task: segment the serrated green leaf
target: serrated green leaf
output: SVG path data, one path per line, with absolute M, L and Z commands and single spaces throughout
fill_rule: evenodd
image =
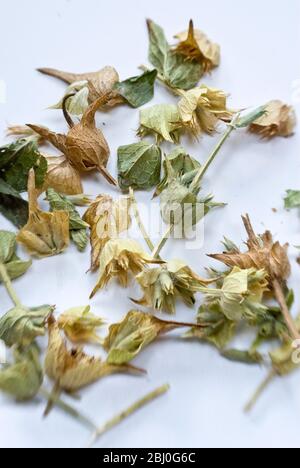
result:
M 78 230 L 71 230 L 70 232 L 70 236 L 72 240 L 76 246 L 79 251 L 82 252 L 85 250 L 88 244 L 88 240 L 89 240 L 88 236 L 87 231 L 86 229 L 80 229 Z
M 118 149 L 118 164 L 119 184 L 122 190 L 126 190 L 130 187 L 137 189 L 148 190 L 155 186 L 160 181 L 161 165 L 161 149 L 157 146 L 143 141 L 134 144 L 123 146 Z
M 119 93 L 128 103 L 131 107 L 137 108 L 142 106 L 152 100 L 154 95 L 154 86 L 157 75 L 157 70 L 153 70 L 151 71 L 147 71 L 141 75 L 130 78 L 122 82 L 116 84 L 115 88 Z
M 178 143 L 180 138 L 180 130 L 182 126 L 177 106 L 169 104 L 162 104 L 141 110 L 140 115 L 140 127 L 138 133 L 141 137 L 149 135 L 154 135 L 159 143 L 164 140 L 173 143 Z
M 287 190 L 287 194 L 284 200 L 285 204 L 285 208 L 288 209 L 299 208 L 300 206 L 300 191 L 291 190 Z
M 0 231 L 0 263 L 8 263 L 11 259 L 15 252 L 16 246 L 16 236 L 14 233 L 7 231 Z

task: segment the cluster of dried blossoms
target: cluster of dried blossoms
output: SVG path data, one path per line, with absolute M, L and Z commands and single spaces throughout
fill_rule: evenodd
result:
M 164 386 L 151 393 L 100 429 L 61 400 L 61 393 L 73 393 L 113 373 L 142 373 L 131 363 L 141 351 L 161 335 L 183 326 L 192 329 L 185 335 L 213 343 L 228 359 L 260 364 L 264 359 L 258 348 L 262 342 L 276 338 L 281 342 L 281 349 L 271 353 L 272 375 L 284 374 L 296 367 L 291 360 L 293 340 L 299 338 L 299 320 L 294 322 L 290 314 L 293 297 L 287 286 L 290 269 L 286 247 L 274 242 L 271 233 L 255 236 L 248 217 L 243 219 L 249 237 L 247 252 L 243 253 L 230 241 L 225 241 L 226 252 L 212 257 L 230 267 L 226 272 L 211 270 L 209 279 L 202 278 L 182 260 L 174 259 L 166 261 L 160 255 L 163 247 L 178 225 L 182 225 L 182 206 L 189 205 L 188 228 L 194 227 L 211 209 L 224 205 L 200 193 L 203 178 L 229 136 L 235 131 L 246 129 L 265 138 L 293 135 L 296 120 L 293 109 L 278 101 L 272 101 L 250 112 L 239 112 L 228 108 L 226 92 L 199 83 L 202 77 L 220 65 L 220 48 L 190 22 L 188 31 L 176 35 L 177 45 L 170 46 L 161 27 L 149 20 L 149 60 L 154 68 L 143 67 L 143 74 L 121 81 L 115 68 L 106 67 L 97 72 L 81 74 L 68 73 L 50 69 L 39 69 L 43 73 L 61 79 L 69 85 L 62 99 L 51 108 L 62 110 L 69 129 L 65 134 L 56 133 L 40 125 L 28 125 L 9 128 L 8 135 L 19 136 L 16 141 L 0 149 L 0 212 L 20 229 L 17 235 L 4 231 L 0 231 L 0 277 L 15 306 L 0 319 L 0 337 L 13 352 L 13 361 L 0 371 L 0 388 L 22 402 L 42 395 L 48 401 L 46 414 L 56 405 L 92 427 L 95 438 L 145 404 L 168 390 L 168 386 Z M 131 310 L 120 323 L 112 325 L 106 338 L 102 340 L 96 332 L 105 322 L 90 312 L 90 306 L 70 309 L 57 317 L 52 306 L 32 307 L 24 306 L 13 289 L 12 281 L 25 273 L 32 263 L 17 258 L 16 243 L 22 244 L 31 256 L 40 258 L 59 254 L 68 248 L 71 240 L 83 252 L 88 245 L 89 233 L 91 246 L 91 272 L 98 271 L 98 280 L 90 298 L 116 278 L 126 288 L 132 276 L 142 288 L 142 298 L 132 299 L 134 303 L 156 312 L 175 314 L 178 299 L 190 307 L 195 306 L 196 294 L 203 293 L 205 300 L 199 311 L 196 324 L 166 321 L 138 310 Z M 108 170 L 109 146 L 102 131 L 96 127 L 95 115 L 98 110 L 107 110 L 121 104 L 137 108 L 149 102 L 154 96 L 154 88 L 157 80 L 179 98 L 177 104 L 163 104 L 141 109 L 138 133 L 141 141 L 120 147 L 118 151 L 118 183 Z M 156 248 L 145 231 L 133 190 L 152 190 L 155 197 L 160 197 L 162 217 L 168 228 Z M 203 166 L 178 145 L 182 134 L 188 133 L 197 138 L 202 134 L 215 134 L 220 125 L 226 125 L 226 131 Z M 103 193 L 92 200 L 84 196 L 81 174 L 96 170 L 110 183 L 120 188 L 126 194 L 117 200 Z M 250 350 L 235 350 L 228 347 L 241 326 L 251 327 L 257 334 Z M 149 253 L 137 242 L 123 235 L 131 226 L 133 213 L 149 249 Z M 90 343 L 103 346 L 107 356 L 103 359 L 87 355 L 80 346 Z M 35 338 L 48 334 L 48 345 L 44 365 L 40 364 L 42 353 Z M 57 157 L 43 154 L 41 147 L 48 142 L 59 151 Z M 50 208 L 48 213 L 40 208 L 38 198 L 44 191 Z M 288 207 L 299 205 L 299 194 L 289 191 Z M 175 144 L 174 150 L 167 156 L 161 147 L 164 141 Z M 45 374 L 54 383 L 51 393 L 42 386 Z M 86 213 L 81 217 L 77 208 L 88 205 Z M 20 194 L 28 191 L 28 203 Z M 79 123 L 74 123 L 73 116 L 79 117 Z M 153 143 L 146 139 L 153 136 Z

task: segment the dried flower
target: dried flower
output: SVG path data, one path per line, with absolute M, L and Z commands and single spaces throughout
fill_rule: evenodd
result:
M 210 255 L 210 257 L 225 263 L 227 266 L 232 267 L 236 266 L 243 269 L 247 269 L 254 268 L 258 270 L 265 270 L 268 274 L 271 280 L 277 278 L 282 284 L 288 279 L 291 270 L 289 260 L 287 254 L 288 244 L 281 246 L 279 242 L 274 243 L 272 234 L 268 231 L 260 236 L 256 236 L 251 225 L 250 218 L 247 216 L 242 218 L 249 237 L 247 242 L 248 252 L 242 253 L 238 251 L 225 252 L 224 254 Z
M 285 137 L 291 136 L 294 132 L 296 124 L 296 117 L 295 112 L 292 106 L 287 105 L 278 100 L 274 100 L 266 104 L 265 109 L 266 110 L 265 114 L 250 125 L 249 129 L 252 133 L 256 133 L 260 135 L 264 138 L 270 138 L 278 136 Z
M 58 156 L 56 157 L 43 155 L 46 159 L 48 164 L 48 168 L 43 188 L 45 190 L 51 188 L 55 190 L 60 193 L 68 195 L 77 195 L 83 193 L 83 188 L 79 171 L 73 166 L 65 156 Z
M 69 162 L 80 172 L 86 172 L 98 169 L 108 181 L 116 185 L 116 183 L 112 177 L 108 172 L 106 168 L 110 153 L 108 145 L 101 130 L 96 128 L 95 118 L 95 114 L 99 107 L 109 99 L 109 95 L 107 94 L 94 101 L 88 108 L 83 115 L 79 124 L 75 125 L 65 110 L 65 114 L 71 127 L 67 135 L 58 134 L 39 126 L 31 125 L 28 126 L 42 136 L 51 143 L 64 154 Z
M 138 355 L 144 348 L 157 339 L 160 335 L 165 334 L 175 329 L 189 326 L 191 324 L 163 321 L 151 315 L 140 312 L 132 309 L 120 323 L 110 326 L 109 333 L 104 343 L 104 348 L 108 353 L 108 357 L 107 361 L 112 364 L 118 365 L 128 363 Z
M 26 350 L 16 349 L 14 353 L 15 363 L 6 367 L 0 371 L 0 390 L 15 398 L 18 401 L 27 401 L 33 399 L 38 393 L 43 381 L 43 373 L 39 359 L 39 351 L 36 345 L 33 345 Z
M 210 72 L 214 68 L 219 66 L 220 62 L 220 46 L 208 39 L 205 33 L 195 28 L 192 19 L 189 25 L 189 30 L 178 34 L 175 37 L 180 41 L 175 49 L 177 53 L 181 54 L 189 60 L 194 60 L 201 64 L 204 72 Z
M 123 232 L 128 230 L 131 224 L 131 218 L 129 213 L 131 204 L 130 198 L 123 197 L 116 201 L 114 201 L 109 195 L 99 195 L 96 199 L 89 207 L 84 216 L 84 220 L 89 224 L 91 231 L 91 237 L 90 237 L 92 249 L 91 260 L 91 270 L 94 271 L 99 267 L 99 262 L 100 254 L 104 246 L 109 240 L 117 237 Z
M 75 244 L 79 251 L 84 251 L 88 243 L 87 227 L 88 229 L 89 225 L 85 222 L 84 222 L 72 202 L 68 200 L 65 196 L 59 194 L 52 189 L 47 189 L 47 199 L 49 203 L 52 212 L 63 211 L 68 212 L 70 221 L 69 226 L 70 232 L 70 236 L 72 240 Z
M 89 305 L 85 307 L 78 307 L 70 309 L 65 312 L 59 316 L 58 321 L 58 327 L 63 330 L 66 335 L 68 339 L 74 343 L 101 343 L 101 339 L 97 336 L 96 331 L 99 327 L 103 326 L 104 322 L 102 318 L 96 316 L 90 312 L 91 309 Z
M 53 69 L 43 68 L 37 70 L 42 73 L 59 79 L 69 84 L 73 84 L 77 82 L 87 81 L 89 89 L 89 99 L 92 104 L 95 101 L 100 97 L 107 93 L 111 93 L 108 102 L 104 103 L 102 106 L 113 107 L 123 101 L 114 89 L 115 85 L 119 82 L 119 76 L 117 72 L 113 67 L 108 66 L 96 72 L 78 74 L 65 72 Z
M 200 87 L 185 92 L 182 97 L 178 105 L 179 112 L 181 121 L 196 136 L 204 132 L 210 134 L 215 133 L 217 124 L 221 121 L 230 122 L 234 113 L 234 112 L 227 109 L 227 96 L 223 91 L 216 89 L 209 88 L 202 84 Z
M 176 301 L 179 297 L 187 305 L 191 307 L 195 304 L 195 293 L 210 281 L 201 278 L 188 267 L 184 262 L 175 260 L 157 268 L 146 270 L 139 274 L 136 279 L 145 293 L 142 299 L 134 302 L 143 306 L 150 307 L 158 311 L 164 311 L 171 314 L 175 313 Z
M 58 388 L 67 392 L 75 392 L 97 381 L 106 376 L 116 373 L 125 373 L 138 371 L 130 366 L 115 366 L 108 363 L 104 362 L 97 358 L 88 356 L 79 349 L 68 350 L 66 344 L 61 335 L 58 325 L 53 318 L 48 321 L 49 335 L 49 340 L 46 358 L 45 359 L 45 371 L 48 377 L 53 380 Z
M 106 243 L 99 257 L 99 278 L 96 286 L 91 294 L 91 298 L 96 294 L 98 290 L 103 289 L 113 277 L 117 277 L 120 283 L 123 287 L 127 287 L 129 278 L 128 277 L 129 271 L 136 275 L 142 271 L 145 265 L 155 263 L 162 263 L 158 260 L 153 259 L 150 255 L 146 254 L 138 243 L 129 239 L 112 239 Z
M 21 229 L 17 237 L 17 241 L 22 244 L 23 244 L 30 254 L 39 257 L 43 257 L 52 256 L 60 253 L 68 247 L 69 243 L 69 213 L 65 211 L 59 211 L 52 213 L 44 212 L 38 208 L 37 195 L 35 187 L 35 177 L 33 169 L 29 175 L 28 183 L 29 205 L 29 218 L 25 227 Z

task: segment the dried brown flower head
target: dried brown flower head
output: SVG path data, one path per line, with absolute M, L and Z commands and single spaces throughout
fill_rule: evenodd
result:
M 57 211 L 52 213 L 44 212 L 39 208 L 37 201 L 37 192 L 35 186 L 35 175 L 34 170 L 31 170 L 29 174 L 28 184 L 29 206 L 29 218 L 27 223 L 20 231 L 17 237 L 17 241 L 23 245 L 32 256 L 43 257 L 52 256 L 60 253 L 68 247 L 69 243 L 69 213 L 64 211 Z
M 83 193 L 83 188 L 81 180 L 80 174 L 77 169 L 76 170 L 64 155 L 56 157 L 51 156 L 43 155 L 46 159 L 48 164 L 48 168 L 43 189 L 46 190 L 49 188 L 53 188 L 57 192 L 67 195 L 77 195 Z
M 181 33 L 175 36 L 180 42 L 176 47 L 176 52 L 177 52 L 187 57 L 187 59 L 198 61 L 202 66 L 204 72 L 210 72 L 214 68 L 219 66 L 220 62 L 220 46 L 208 39 L 208 37 L 201 31 L 197 29 L 194 29 L 194 25 L 192 19 L 189 26 L 189 30 Z
M 243 269 L 249 269 L 254 268 L 257 270 L 265 270 L 268 274 L 271 281 L 275 279 L 283 283 L 288 279 L 291 271 L 290 263 L 287 254 L 288 244 L 281 246 L 279 242 L 274 242 L 271 232 L 267 231 L 263 235 L 257 236 L 253 229 L 248 215 L 243 218 L 244 225 L 249 237 L 247 242 L 248 252 L 242 253 L 238 250 L 234 250 L 222 254 L 212 255 L 209 256 L 222 262 L 230 267 L 239 267 Z
M 63 153 L 74 168 L 81 172 L 86 172 L 94 170 L 99 170 L 106 179 L 116 186 L 116 182 L 108 172 L 106 168 L 110 152 L 108 145 L 102 131 L 96 128 L 95 117 L 96 112 L 101 105 L 109 99 L 109 93 L 94 101 L 89 107 L 84 114 L 79 124 L 75 125 L 72 121 L 64 107 L 65 116 L 70 126 L 70 129 L 67 135 L 59 134 L 39 126 L 31 125 L 28 126 L 52 144 Z M 65 103 L 68 97 L 65 98 Z
M 116 70 L 113 67 L 107 66 L 96 72 L 78 74 L 65 72 L 49 68 L 42 68 L 37 71 L 42 73 L 59 79 L 69 84 L 82 81 L 87 81 L 89 89 L 89 99 L 91 103 L 95 101 L 100 97 L 107 93 L 111 93 L 109 100 L 102 107 L 112 107 L 123 102 L 122 98 L 117 91 L 114 91 L 114 87 L 119 81 L 119 76 Z
M 264 109 L 266 110 L 265 114 L 253 123 L 249 127 L 250 132 L 258 134 L 264 138 L 272 138 L 278 136 L 285 137 L 289 137 L 294 133 L 294 129 L 296 125 L 296 117 L 295 112 L 293 107 L 285 104 L 278 100 L 274 100 L 269 102 Z

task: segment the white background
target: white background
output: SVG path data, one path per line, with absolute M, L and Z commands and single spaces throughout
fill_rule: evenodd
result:
M 300 5 L 298 0 L 253 0 L 249 2 L 214 0 L 151 0 L 105 1 L 97 0 L 52 0 L 48 2 L 35 0 L 1 0 L 0 59 L 0 79 L 5 81 L 7 89 L 6 103 L 0 105 L 0 131 L 3 137 L 6 124 L 39 123 L 64 132 L 66 126 L 59 111 L 46 110 L 47 106 L 57 102 L 64 90 L 64 85 L 56 80 L 39 75 L 35 69 L 44 65 L 72 71 L 92 71 L 107 65 L 115 65 L 123 79 L 136 74 L 138 65 L 147 61 L 147 40 L 145 17 L 151 17 L 163 26 L 170 40 L 173 34 L 186 28 L 190 18 L 212 38 L 222 45 L 222 66 L 203 82 L 223 89 L 231 94 L 230 105 L 236 108 L 262 104 L 276 97 L 288 102 L 293 102 L 293 82 L 300 78 L 299 33 Z M 266 374 L 266 369 L 253 368 L 225 361 L 209 346 L 177 339 L 175 334 L 151 346 L 136 359 L 135 364 L 147 369 L 149 375 L 144 378 L 117 376 L 106 379 L 83 392 L 79 408 L 100 424 L 158 385 L 169 382 L 172 388 L 169 394 L 137 414 L 101 439 L 99 447 L 286 447 L 299 446 L 300 414 L 299 374 L 275 382 L 264 395 L 251 415 L 244 415 L 242 409 L 249 396 Z M 204 254 L 220 251 L 222 235 L 226 235 L 241 245 L 245 237 L 240 219 L 241 213 L 249 212 L 257 230 L 271 229 L 278 240 L 291 242 L 290 255 L 293 271 L 291 282 L 298 297 L 293 312 L 298 313 L 300 269 L 296 262 L 297 252 L 293 246 L 300 243 L 300 220 L 296 212 L 288 213 L 283 210 L 283 198 L 286 188 L 300 189 L 299 134 L 287 140 L 277 139 L 270 142 L 258 141 L 256 137 L 242 133 L 233 135 L 206 177 L 205 193 L 213 192 L 217 200 L 227 202 L 229 207 L 214 212 L 207 217 L 205 228 L 205 245 L 197 251 L 185 251 L 183 242 L 170 242 L 164 252 L 164 257 L 184 257 L 197 272 L 204 274 L 204 267 L 213 264 Z M 26 276 L 15 282 L 15 287 L 25 304 L 34 306 L 44 303 L 56 303 L 58 312 L 87 302 L 97 276 L 84 274 L 89 265 L 89 253 L 80 254 L 72 247 L 66 253 L 58 257 L 35 262 Z M 79 447 L 84 445 L 89 435 L 86 430 L 58 410 L 54 410 L 46 421 L 42 421 L 43 404 L 17 405 L 6 397 L 0 396 L 0 447 Z M 111 147 L 110 169 L 116 175 L 116 150 L 119 145 L 134 142 L 139 112 L 121 106 L 108 114 L 98 114 L 99 125 L 105 122 L 105 133 Z M 116 284 L 111 284 L 106 292 L 98 294 L 92 302 L 93 310 L 111 322 L 119 320 L 132 306 L 128 296 L 139 297 L 138 287 L 123 291 Z M 193 156 L 203 162 L 219 137 L 205 137 L 197 143 L 183 142 Z M 94 195 L 111 189 L 96 176 L 85 180 L 85 192 Z M 158 85 L 154 103 L 172 102 L 173 98 Z M 194 320 L 196 311 L 178 307 L 177 319 Z M 1 286 L 1 314 L 12 306 Z M 137 198 L 149 202 L 152 195 L 140 193 Z M 11 228 L 10 224 L 0 217 L 0 228 Z M 242 341 L 238 345 L 245 346 L 248 341 Z

